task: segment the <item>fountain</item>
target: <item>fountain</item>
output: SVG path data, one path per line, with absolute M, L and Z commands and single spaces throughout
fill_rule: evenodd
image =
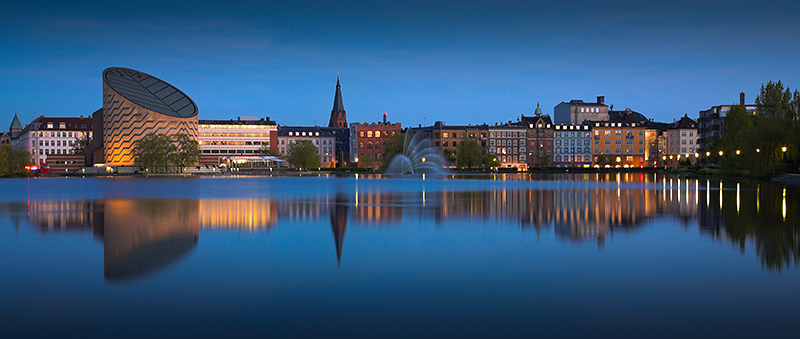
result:
M 393 174 L 411 174 L 442 173 L 446 172 L 446 162 L 440 154 L 438 147 L 432 146 L 430 139 L 420 137 L 419 133 L 414 133 L 409 139 L 409 134 L 406 134 L 402 154 L 397 154 L 390 162 L 386 173 Z

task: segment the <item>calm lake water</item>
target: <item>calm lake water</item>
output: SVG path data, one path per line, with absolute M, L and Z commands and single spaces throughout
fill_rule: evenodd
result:
M 432 178 L 329 177 L 153 178 L 65 178 L 0 180 L 0 332 L 3 337 L 348 337 L 796 337 L 800 299 L 800 193 L 796 188 L 759 181 L 697 179 L 649 173 L 620 174 L 503 175 Z

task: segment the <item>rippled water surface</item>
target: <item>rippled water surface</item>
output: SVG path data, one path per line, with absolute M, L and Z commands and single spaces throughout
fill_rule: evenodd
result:
M 0 179 L 0 332 L 3 337 L 173 337 L 177 336 L 340 337 L 701 337 L 794 337 L 800 302 L 800 278 L 797 265 L 800 258 L 800 191 L 768 182 L 737 180 L 707 180 L 648 173 L 609 174 L 505 175 L 388 178 L 376 176 L 347 177 L 137 178 Z

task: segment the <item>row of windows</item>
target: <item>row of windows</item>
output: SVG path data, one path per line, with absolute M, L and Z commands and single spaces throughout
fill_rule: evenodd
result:
M 376 149 L 381 149 L 381 143 L 379 142 L 375 142 L 373 145 L 373 142 L 368 142 L 365 144 L 364 142 L 360 142 L 359 148 L 364 149 L 364 148 L 371 149 L 375 148 Z M 383 146 L 385 147 L 389 144 L 387 143 L 383 143 Z
M 327 139 L 323 139 L 322 142 L 323 145 L 331 145 L 333 144 L 333 140 Z M 281 139 L 279 142 L 280 145 L 286 145 L 286 139 Z M 320 145 L 319 139 L 315 139 L 317 140 L 314 140 L 314 144 L 318 146 L 319 145 Z M 289 144 L 295 143 L 294 142 L 294 140 L 291 140 Z
M 600 108 L 598 107 L 581 107 L 580 110 L 580 112 L 585 113 L 598 113 L 600 112 Z
M 203 132 L 198 134 L 201 137 L 269 137 L 269 133 L 232 133 L 212 132 Z
M 262 141 L 200 141 L 199 144 L 202 145 L 263 145 L 269 145 L 269 141 L 260 142 Z
M 554 150 L 556 154 L 563 153 L 571 153 L 569 154 L 578 153 L 588 153 L 592 152 L 590 147 L 586 147 L 582 149 L 579 147 L 564 147 L 562 153 L 562 148 L 558 147 Z
M 520 155 L 519 157 L 515 155 L 516 156 L 500 156 L 499 155 L 498 160 L 503 163 L 511 163 L 524 162 L 525 160 L 525 155 Z
M 74 140 L 63 140 L 39 140 L 39 146 L 73 146 L 74 144 Z M 31 147 L 36 146 L 35 140 L 31 140 Z
M 459 138 L 464 139 L 466 134 L 463 132 L 458 133 L 454 132 L 442 132 L 442 138 Z M 469 138 L 477 138 L 478 134 L 475 132 L 470 132 L 469 134 Z M 480 137 L 482 138 L 486 138 L 486 134 L 481 132 Z M 438 133 L 434 133 L 434 138 L 439 138 L 439 133 L 437 132 Z
M 591 137 L 591 132 L 555 132 L 555 137 L 560 138 L 560 137 L 569 138 L 578 138 L 582 137 L 589 138 Z
M 572 156 L 568 155 L 564 156 L 556 155 L 554 161 L 557 162 L 589 162 L 591 158 L 589 155 L 579 156 L 580 155 Z
M 202 150 L 201 153 L 204 154 L 257 154 L 260 152 L 257 150 Z
M 581 144 L 581 140 L 577 140 L 577 141 L 573 139 L 574 140 L 564 140 L 563 146 L 580 146 Z M 588 140 L 583 140 L 583 145 L 586 146 L 590 146 L 590 141 Z M 562 144 L 562 140 L 556 140 L 555 143 L 556 146 L 561 146 Z
M 381 137 L 382 134 L 381 131 L 374 131 L 368 130 L 370 131 L 366 131 L 366 135 L 364 130 L 359 132 L 359 137 L 369 137 Z M 388 132 L 384 132 L 383 135 L 385 137 L 390 135 L 394 135 L 396 134 L 395 130 L 390 133 Z
M 201 124 L 197 126 L 201 129 L 270 129 L 275 130 L 277 126 L 273 125 L 211 125 Z
M 499 132 L 490 132 L 490 137 L 495 138 L 523 138 L 527 135 L 525 131 L 523 131 L 501 132 L 503 131 Z
M 634 148 L 625 148 L 625 153 L 628 154 L 634 154 Z M 614 148 L 614 152 L 613 154 L 622 154 L 622 148 Z M 611 150 L 611 148 L 604 148 L 604 150 L 603 154 L 612 154 Z M 644 148 L 638 148 L 638 153 L 636 154 L 644 154 Z M 600 149 L 595 147 L 594 152 L 596 154 L 600 154 Z
M 69 138 L 78 137 L 83 138 L 85 135 L 85 133 L 89 133 L 88 134 L 90 138 L 92 136 L 92 132 L 61 132 L 62 131 L 54 132 L 44 132 L 40 131 L 39 133 L 38 131 L 38 137 L 65 137 Z
M 614 135 L 619 136 L 624 134 L 628 136 L 633 136 L 637 134 L 640 136 L 644 136 L 644 130 L 613 130 L 615 131 L 607 130 L 602 131 L 598 130 L 594 130 L 594 135 L 597 136 L 601 135 L 601 131 L 604 136 Z
M 62 154 L 66 155 L 67 154 L 74 154 L 73 150 L 71 149 L 39 149 L 38 152 L 39 155 Z M 37 150 L 33 150 L 32 149 L 31 154 L 35 156 L 37 154 Z
M 525 139 L 518 139 L 520 140 L 514 139 L 509 140 L 507 139 L 499 139 L 501 140 L 490 139 L 490 146 L 515 146 L 520 145 L 525 147 L 526 143 Z
M 615 146 L 616 145 L 622 145 L 622 140 L 620 139 L 614 139 Z M 626 145 L 634 145 L 634 141 L 631 139 L 626 139 Z M 611 139 L 605 139 L 604 142 L 605 145 L 611 145 Z M 638 143 L 640 145 L 644 145 L 644 140 L 639 138 Z M 599 145 L 599 139 L 596 139 L 594 142 L 595 145 Z
M 493 148 L 493 147 L 488 151 L 492 154 L 515 154 L 520 153 L 525 155 L 526 151 L 525 147 L 520 147 L 519 149 L 512 147 L 507 148 L 503 147 Z

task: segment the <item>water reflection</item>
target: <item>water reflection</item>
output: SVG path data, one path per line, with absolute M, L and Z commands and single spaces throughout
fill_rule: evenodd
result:
M 716 241 L 728 241 L 743 253 L 751 242 L 763 266 L 770 271 L 781 271 L 784 267 L 796 266 L 800 257 L 800 247 L 797 228 L 800 211 L 797 203 L 790 203 L 797 195 L 782 186 L 762 182 L 703 180 L 638 173 L 590 174 L 546 175 L 508 174 L 497 175 L 497 180 L 532 181 L 555 181 L 585 184 L 557 186 L 498 186 L 492 189 L 458 191 L 437 186 L 434 190 L 422 185 L 420 190 L 391 191 L 375 182 L 350 181 L 354 189 L 339 187 L 332 194 L 308 198 L 266 199 L 198 199 L 151 200 L 143 199 L 60 200 L 0 204 L 0 214 L 11 217 L 16 228 L 24 217 L 39 233 L 91 232 L 104 244 L 104 276 L 110 281 L 124 281 L 153 274 L 180 261 L 192 252 L 197 245 L 201 230 L 231 230 L 239 232 L 269 231 L 287 222 L 330 222 L 337 264 L 341 266 L 345 235 L 349 227 L 397 227 L 420 220 L 433 220 L 437 227 L 458 227 L 460 220 L 479 220 L 498 227 L 519 227 L 522 231 L 552 232 L 556 238 L 572 243 L 595 242 L 601 249 L 614 234 L 635 232 L 659 217 L 672 217 L 685 228 L 693 227 L 695 221 L 700 233 Z

